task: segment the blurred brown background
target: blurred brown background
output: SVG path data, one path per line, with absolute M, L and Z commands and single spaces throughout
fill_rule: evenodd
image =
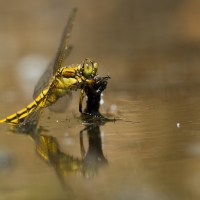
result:
M 188 81 L 193 82 L 197 81 L 200 74 L 199 66 L 200 62 L 199 54 L 200 52 L 200 25 L 199 27 L 200 16 L 199 12 L 200 2 L 196 0 L 164 0 L 160 1 L 156 0 L 151 1 L 127 0 L 94 1 L 66 0 L 37 0 L 33 1 L 21 0 L 15 2 L 11 1 L 1 0 L 0 5 L 0 68 L 1 72 L 0 87 L 0 93 L 6 86 L 11 89 L 19 84 L 19 76 L 16 71 L 25 57 L 32 58 L 26 62 L 27 70 L 30 63 L 40 66 L 39 69 L 48 64 L 54 57 L 59 44 L 62 33 L 71 11 L 74 7 L 78 7 L 78 13 L 70 42 L 75 47 L 66 64 L 79 63 L 86 57 L 92 58 L 98 62 L 100 66 L 99 75 L 106 75 L 108 72 L 112 78 L 109 84 L 110 88 L 121 89 L 138 86 L 153 87 L 161 87 L 170 84 Z M 40 72 L 37 75 L 32 84 L 39 78 Z M 24 69 L 24 70 L 23 76 L 27 75 Z
M 2 118 L 22 108 L 32 101 L 33 89 L 42 72 L 55 55 L 65 26 L 73 8 L 78 6 L 78 12 L 70 41 L 74 48 L 66 64 L 81 63 L 86 56 L 99 62 L 99 74 L 103 76 L 109 74 L 111 76 L 105 96 L 110 104 L 116 104 L 121 120 L 103 127 L 105 131 L 105 151 L 111 166 L 102 179 L 97 179 L 92 189 L 95 195 L 96 190 L 99 198 L 103 194 L 119 195 L 121 185 L 123 195 L 124 189 L 137 194 L 147 191 L 147 199 L 179 199 L 166 197 L 150 198 L 151 186 L 157 191 L 180 194 L 181 198 L 190 199 L 191 194 L 196 195 L 196 200 L 200 198 L 199 187 L 200 182 L 199 165 L 200 146 L 199 139 L 199 97 L 198 93 L 200 84 L 199 80 L 200 72 L 200 0 L 112 0 L 108 1 L 102 0 L 36 0 L 32 1 L 22 0 L 14 1 L 0 0 L 0 114 Z M 20 163 L 21 171 L 17 169 L 9 177 L 5 175 L 1 184 L 2 190 L 11 194 L 15 188 L 21 189 L 23 195 L 30 192 L 30 187 L 33 192 L 49 194 L 49 188 L 53 187 L 60 195 L 60 185 L 55 182 L 56 177 L 48 172 L 47 165 L 43 166 L 35 154 L 35 147 L 32 141 L 26 138 L 5 134 L 7 125 L 1 135 L 1 149 L 3 145 L 16 155 L 16 160 Z M 69 131 L 72 138 L 76 138 L 75 155 L 79 155 L 79 132 L 83 127 L 79 122 L 58 124 L 54 121 L 48 127 L 55 136 L 66 139 L 63 131 Z M 81 185 L 79 179 L 70 179 L 87 194 L 90 187 L 83 180 Z M 47 177 L 47 192 L 38 184 L 45 179 L 41 177 Z M 73 103 L 77 113 L 78 102 Z M 132 185 L 139 185 L 133 189 Z M 30 154 L 34 157 L 32 162 Z M 164 98 L 166 102 L 160 102 Z M 65 116 L 59 118 L 65 120 Z M 144 185 L 143 190 L 139 188 Z M 19 181 L 23 182 L 20 186 Z

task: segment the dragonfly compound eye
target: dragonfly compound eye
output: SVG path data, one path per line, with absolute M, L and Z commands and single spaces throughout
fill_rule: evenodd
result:
M 95 62 L 87 58 L 86 58 L 83 63 L 83 74 L 86 78 L 90 78 L 96 76 L 97 74 L 98 64 Z

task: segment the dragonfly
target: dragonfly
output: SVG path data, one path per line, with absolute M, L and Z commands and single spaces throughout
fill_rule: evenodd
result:
M 73 47 L 69 45 L 69 41 L 77 12 L 77 7 L 72 12 L 66 27 L 64 31 L 58 51 L 54 60 L 48 67 L 36 86 L 34 92 L 33 96 L 35 100 L 26 107 L 19 111 L 1 120 L 0 119 L 0 123 L 5 123 L 13 125 L 17 125 L 22 126 L 31 123 L 37 124 L 42 113 L 44 108 L 48 107 L 54 110 L 53 106 L 62 99 L 62 104 L 68 104 L 71 97 L 72 91 L 80 90 L 79 105 L 79 109 L 80 113 L 93 116 L 93 113 L 85 112 L 82 111 L 82 105 L 83 99 L 85 95 L 85 91 L 91 90 L 93 94 L 100 94 L 106 87 L 109 76 L 102 77 L 98 76 L 98 63 L 91 59 L 85 58 L 81 64 L 75 64 L 68 66 L 63 66 L 63 62 L 65 58 L 69 55 Z M 103 117 L 97 114 L 96 113 L 94 117 Z

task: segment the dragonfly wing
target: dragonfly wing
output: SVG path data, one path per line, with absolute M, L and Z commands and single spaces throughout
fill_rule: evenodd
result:
M 70 105 L 72 97 L 72 92 L 70 91 L 69 93 L 62 97 L 58 99 L 55 103 L 50 106 L 49 105 L 49 110 L 53 111 L 54 112 L 61 113 L 65 112 L 69 105 Z
M 76 7 L 72 12 L 69 20 L 63 34 L 59 48 L 55 58 L 53 62 L 49 65 L 44 73 L 40 79 L 35 87 L 33 96 L 34 100 L 41 92 L 44 88 L 48 87 L 49 83 L 49 82 L 51 78 L 62 65 L 63 60 L 69 56 L 73 48 L 73 47 L 68 45 L 71 34 L 77 11 Z M 65 110 L 69 103 L 68 101 L 70 101 L 72 96 L 70 92 L 69 94 L 68 94 L 64 97 L 53 105 L 51 106 L 50 110 L 57 112 L 63 112 L 63 110 Z M 63 109 L 60 108 L 63 106 Z
M 52 61 L 47 67 L 42 76 L 41 76 L 34 89 L 33 98 L 35 99 L 42 91 L 44 89 L 48 87 L 50 79 L 51 79 L 54 74 L 54 65 L 55 61 Z M 69 45 L 65 52 L 65 58 L 67 58 L 70 54 L 73 48 L 74 47 L 70 45 L 70 47 Z
M 65 55 L 66 51 L 69 47 L 68 45 L 71 34 L 71 33 L 75 19 L 77 11 L 76 7 L 74 10 L 73 8 L 72 14 L 71 12 L 70 18 L 65 29 L 64 30 L 64 31 L 59 48 L 55 59 L 54 66 L 54 72 L 55 74 L 57 70 L 61 67 L 62 67 L 62 63 L 64 58 L 65 58 Z
M 49 83 L 48 90 L 46 93 L 42 92 L 42 95 L 38 96 L 37 98 L 34 102 L 33 108 L 29 113 L 19 125 L 17 129 L 15 130 L 18 132 L 27 132 L 27 133 L 35 131 L 37 127 L 40 117 L 43 112 L 44 108 L 47 107 L 47 103 L 48 99 L 52 93 L 52 89 L 54 82 L 53 80 L 50 85 Z M 32 105 L 33 104 L 29 105 L 32 106 Z
M 49 82 L 50 80 L 53 75 L 53 66 L 52 68 L 53 64 L 51 63 L 50 63 L 41 77 L 36 85 L 34 89 L 33 97 L 34 99 L 38 97 L 37 96 L 42 92 L 43 88 L 44 90 L 47 86 L 48 88 Z
M 63 59 L 71 53 L 72 47 L 68 45 L 71 34 L 72 28 L 74 23 L 77 10 L 78 9 L 74 9 L 71 15 L 67 25 L 64 31 L 64 32 L 59 49 L 54 60 L 48 67 L 45 72 L 40 79 L 35 88 L 34 93 L 33 95 L 36 100 L 32 103 L 26 108 L 22 110 L 24 112 L 20 113 L 24 115 L 25 116 L 18 116 L 17 112 L 15 117 L 19 120 L 20 119 L 21 119 L 21 123 L 20 121 L 18 126 L 17 124 L 18 129 L 16 129 L 20 132 L 26 132 L 30 130 L 31 131 L 36 128 L 41 114 L 42 114 L 44 108 L 48 106 L 48 99 L 51 95 L 53 91 L 54 83 L 54 79 L 52 79 L 56 72 L 62 65 Z M 71 98 L 71 92 L 70 92 L 66 95 L 65 100 L 61 99 L 58 103 L 63 105 L 66 103 L 62 103 L 62 101 L 67 102 L 64 108 L 67 105 Z M 40 95 L 40 94 L 46 87 L 48 91 L 44 94 Z M 54 110 L 61 110 L 60 106 L 56 109 L 52 107 L 51 109 Z M 28 113 L 28 115 L 23 114 L 26 110 Z M 6 121 L 7 123 L 7 119 L 6 117 Z
M 27 116 L 23 123 L 18 126 L 18 132 L 25 132 L 30 133 L 36 130 L 39 120 L 40 116 L 43 111 L 43 108 L 41 108 L 37 107 L 34 111 Z

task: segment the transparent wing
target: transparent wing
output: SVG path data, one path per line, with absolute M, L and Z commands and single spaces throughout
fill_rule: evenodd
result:
M 54 112 L 61 113 L 65 112 L 69 105 L 70 105 L 72 98 L 72 93 L 71 91 L 64 96 L 58 99 L 55 103 L 48 107 L 49 109 L 50 110 Z
M 24 118 L 24 121 L 22 121 L 16 130 L 18 132 L 31 132 L 35 130 L 38 124 L 40 117 L 43 112 L 44 108 L 47 107 L 48 98 L 52 93 L 54 85 L 54 81 L 53 81 L 49 84 L 48 88 L 49 86 L 47 93 L 42 95 L 44 96 L 36 102 L 34 109 L 30 112 L 26 118 Z
M 47 93 L 42 95 L 44 96 L 36 102 L 38 103 L 34 104 L 36 105 L 32 111 L 32 113 L 31 111 L 25 119 L 24 118 L 23 124 L 34 123 L 38 123 L 40 117 L 45 107 L 47 107 L 47 103 L 49 96 L 51 96 L 53 89 L 54 85 L 54 81 L 52 81 L 51 84 L 49 84 Z
M 54 73 L 54 62 L 56 61 L 54 61 L 50 63 L 47 67 L 42 76 L 41 76 L 34 89 L 33 98 L 35 99 L 42 91 L 44 89 L 48 87 L 50 79 L 53 77 Z M 66 50 L 65 54 L 65 58 L 67 58 L 70 54 L 73 48 L 72 46 L 68 46 L 68 48 Z
M 54 66 L 54 74 L 62 65 L 63 59 L 65 58 L 65 54 L 66 50 L 68 47 L 69 40 L 71 35 L 71 33 L 75 19 L 77 11 L 76 7 L 72 12 L 70 18 L 66 27 L 64 31 L 60 46 L 55 59 Z
M 33 97 L 34 99 L 37 98 L 37 97 L 42 91 L 44 89 L 49 85 L 49 82 L 51 78 L 53 75 L 53 69 L 52 65 L 53 66 L 52 62 L 51 62 L 46 69 L 43 74 L 40 78 L 34 89 Z
M 27 117 L 18 125 L 14 128 L 15 130 L 15 132 L 32 133 L 35 132 L 36 129 L 41 115 L 44 109 L 44 107 L 40 107 L 38 101 L 38 104 L 34 109 L 33 111 L 29 113 Z M 44 99 L 40 100 L 44 102 L 45 102 L 48 96 L 48 94 L 47 94 Z
M 42 76 L 35 87 L 33 97 L 36 98 L 39 93 L 46 87 L 47 87 L 51 78 L 62 65 L 63 59 L 70 55 L 72 48 L 73 47 L 68 45 L 71 34 L 77 11 L 76 7 L 72 12 L 70 16 L 70 18 L 65 29 L 64 30 L 60 45 L 58 49 L 58 51 L 55 58 L 53 62 L 51 62 Z
M 42 91 L 44 89 L 48 87 L 49 83 L 50 80 L 59 68 L 62 67 L 62 63 L 65 58 L 69 56 L 72 50 L 72 46 L 70 46 L 68 45 L 76 15 L 77 11 L 76 7 L 72 12 L 69 20 L 63 34 L 59 48 L 55 58 L 53 62 L 51 62 L 49 66 L 47 68 L 44 73 L 41 77 L 36 85 L 34 91 L 33 96 L 34 100 Z M 71 102 L 72 95 L 70 92 L 69 95 L 66 95 L 63 97 L 50 107 L 50 111 L 51 110 L 55 112 L 64 112 L 68 106 L 69 102 Z
M 74 23 L 77 10 L 78 9 L 74 9 L 71 15 L 67 25 L 64 31 L 60 46 L 54 60 L 47 68 L 35 87 L 34 94 L 33 93 L 34 100 L 41 93 L 43 89 L 47 88 L 48 92 L 35 104 L 32 105 L 35 106 L 31 112 L 24 118 L 22 118 L 23 120 L 20 124 L 16 126 L 16 131 L 19 132 L 31 132 L 35 130 L 37 126 L 40 117 L 43 111 L 46 106 L 49 96 L 52 94 L 54 85 L 54 79 L 52 79 L 56 72 L 62 65 L 63 59 L 69 55 L 73 47 L 69 46 L 68 46 L 70 35 L 71 37 L 71 31 Z M 65 98 L 61 98 L 61 100 L 59 100 L 59 104 L 64 104 L 64 108 L 68 104 L 72 96 L 70 90 L 68 94 Z M 51 106 L 51 110 L 57 111 L 60 110 L 58 111 L 64 110 L 59 106 Z

